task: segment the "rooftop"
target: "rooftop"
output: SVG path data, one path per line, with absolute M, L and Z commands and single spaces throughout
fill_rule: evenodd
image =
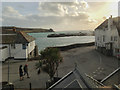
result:
M 114 71 L 104 79 L 102 80 L 101 81 L 101 82 L 98 81 L 92 77 L 79 71 L 76 67 L 75 70 L 74 70 L 70 72 L 54 84 L 50 87 L 49 86 L 48 90 L 54 90 L 54 89 L 56 90 L 56 88 L 66 89 L 67 87 L 67 89 L 70 88 L 75 88 L 84 89 L 82 88 L 90 89 L 95 88 L 93 89 L 98 88 L 109 88 L 107 89 L 113 88 L 113 85 L 120 85 L 120 80 L 119 82 L 120 78 L 119 80 L 120 76 L 119 78 L 120 71 L 120 67 Z
M 70 72 L 58 81 L 49 88 L 48 90 L 51 89 L 49 90 L 54 90 L 55 89 L 56 90 L 56 88 L 68 89 L 69 88 L 80 88 L 78 89 L 82 88 L 80 89 L 84 88 L 88 89 L 93 88 L 97 88 L 97 84 L 95 83 L 98 83 L 94 81 L 89 79 L 85 74 L 80 73 L 80 72 L 76 67 L 76 69 Z
M 103 84 L 108 86 L 109 85 L 115 85 L 113 84 L 119 85 L 120 83 L 120 67 L 118 68 L 111 73 L 100 82 L 103 83 Z
M 120 17 L 114 17 L 116 18 L 111 18 L 113 19 L 113 23 L 117 28 L 117 29 L 120 36 Z M 108 27 L 108 19 L 105 20 L 105 21 L 98 26 L 95 30 L 106 28 Z
M 8 31 L 10 30 L 6 31 L 5 30 L 4 34 L 0 34 L 2 35 L 2 42 L 0 42 L 0 43 L 5 44 L 16 43 L 17 44 L 24 43 L 28 43 L 33 41 L 34 39 L 35 41 L 35 38 L 31 36 L 26 33 L 21 31 L 20 32 L 16 31 L 18 32 L 12 31 Z

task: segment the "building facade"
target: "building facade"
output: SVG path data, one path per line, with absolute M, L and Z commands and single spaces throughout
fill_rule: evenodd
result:
M 2 61 L 3 61 L 9 58 L 12 58 L 20 60 L 26 60 L 31 58 L 34 57 L 36 52 L 35 51 L 35 46 L 36 48 L 35 42 L 35 38 L 34 38 L 26 33 L 22 32 L 11 31 L 9 31 L 13 33 L 2 34 L 2 39 L 0 52 L 2 56 Z
M 111 55 L 115 56 L 119 55 L 117 54 L 120 53 L 120 17 L 117 17 L 113 18 L 111 17 L 113 16 L 109 17 L 109 19 L 107 19 L 95 29 L 95 43 L 96 49 L 103 53 L 107 55 Z

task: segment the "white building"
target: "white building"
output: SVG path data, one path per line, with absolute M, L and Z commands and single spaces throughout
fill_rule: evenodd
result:
M 34 57 L 36 52 L 35 51 L 35 38 L 34 38 L 26 33 L 23 32 L 9 31 L 11 33 L 6 34 L 2 34 L 2 41 L 1 45 L 2 47 L 0 48 L 0 52 L 2 56 L 2 61 L 3 61 L 9 58 L 13 58 L 15 59 L 22 60 L 20 59 L 24 60 Z
M 117 55 L 120 51 L 120 17 L 118 17 L 112 18 L 112 16 L 108 19 L 107 19 L 100 25 L 95 29 L 95 43 L 96 49 L 107 55 L 110 55 L 117 56 Z

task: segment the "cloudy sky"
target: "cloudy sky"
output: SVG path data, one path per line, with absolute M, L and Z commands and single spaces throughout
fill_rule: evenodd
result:
M 75 0 L 77 1 L 71 2 L 2 2 L 2 18 L 0 18 L 0 22 L 2 22 L 2 25 L 11 25 L 23 27 L 28 27 L 47 28 L 52 28 L 56 31 L 62 31 L 67 30 L 65 31 L 74 30 L 92 30 L 95 28 L 102 22 L 111 15 L 114 17 L 118 16 L 118 3 L 116 2 L 88 2 L 83 0 L 79 1 Z

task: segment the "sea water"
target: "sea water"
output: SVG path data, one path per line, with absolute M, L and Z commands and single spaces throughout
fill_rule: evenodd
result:
M 35 42 L 37 46 L 38 45 L 39 52 L 41 50 L 43 50 L 47 47 L 64 46 L 78 43 L 83 43 L 94 42 L 95 41 L 95 37 L 93 36 L 75 36 L 65 37 L 61 37 L 47 38 L 48 33 L 49 34 L 58 33 L 69 33 L 67 32 L 49 32 L 45 33 L 27 33 L 30 35 L 34 37 L 35 38 L 36 38 Z

